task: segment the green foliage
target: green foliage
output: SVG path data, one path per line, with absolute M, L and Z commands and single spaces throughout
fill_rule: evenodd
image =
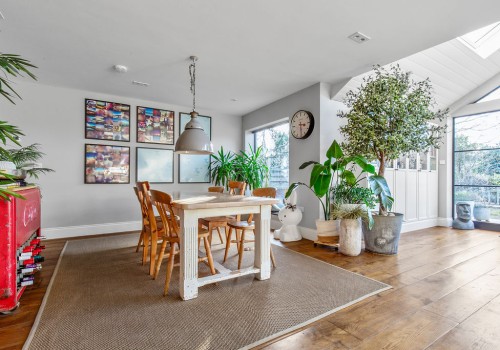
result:
M 363 205 L 357 205 L 352 207 L 348 206 L 335 206 L 333 210 L 332 211 L 332 216 L 338 219 L 356 219 L 361 218 L 368 221 L 369 219 L 369 215 L 367 211 L 361 206 Z
M 362 175 L 366 173 L 371 174 L 375 174 L 375 169 L 373 165 L 369 164 L 365 158 L 357 155 L 345 156 L 343 151 L 338 142 L 334 140 L 326 153 L 327 160 L 323 163 L 313 161 L 309 161 L 302 164 L 298 169 L 304 169 L 309 166 L 313 165 L 311 172 L 309 185 L 300 182 L 292 183 L 285 194 L 285 198 L 288 198 L 295 189 L 300 186 L 305 186 L 313 192 L 320 202 L 322 206 L 325 220 L 328 220 L 331 216 L 331 202 L 336 203 L 337 199 L 336 197 L 337 193 L 335 189 L 339 186 L 343 186 L 344 193 L 358 187 L 360 181 L 364 179 Z M 362 170 L 358 176 L 351 170 L 356 164 Z M 388 190 L 388 186 L 385 188 L 377 187 L 378 192 Z M 390 197 L 390 191 L 387 195 Z
M 234 156 L 233 164 L 235 175 L 235 180 L 246 182 L 250 190 L 257 188 L 263 187 L 269 177 L 269 170 L 266 159 L 264 156 L 261 145 L 254 150 L 249 144 L 249 152 L 242 151 Z
M 37 179 L 40 174 L 44 174 L 50 172 L 54 172 L 53 169 L 46 168 L 42 168 L 34 167 L 37 161 L 38 161 L 43 157 L 44 153 L 39 150 L 39 144 L 33 144 L 28 146 L 17 149 L 13 149 L 5 150 L 0 156 L 0 161 L 9 161 L 15 164 L 16 169 L 25 169 L 28 175 Z
M 448 110 L 434 112 L 432 109 L 435 104 L 432 92 L 432 86 L 429 79 L 418 81 L 411 80 L 411 72 L 403 72 L 399 66 L 395 65 L 388 69 L 378 66 L 374 67 L 374 73 L 364 78 L 361 87 L 355 91 L 350 91 L 346 94 L 345 103 L 350 109 L 346 112 L 340 112 L 339 117 L 347 119 L 347 124 L 340 128 L 346 140 L 343 146 L 347 154 L 359 154 L 370 160 L 378 160 L 380 165 L 379 172 L 380 177 L 384 175 L 386 161 L 397 159 L 400 155 L 412 152 L 421 152 L 427 150 L 431 146 L 439 148 L 441 135 L 445 130 L 445 126 L 430 125 L 429 122 L 441 121 L 445 119 Z M 386 208 L 381 199 L 380 214 L 387 214 Z
M 13 89 L 8 78 L 8 74 L 14 77 L 23 76 L 24 73 L 33 79 L 36 80 L 36 76 L 28 68 L 38 68 L 28 61 L 29 60 L 24 59 L 18 55 L 10 54 L 4 54 L 0 53 L 0 71 L 6 75 L 0 74 L 0 95 L 4 96 L 6 99 L 15 104 L 14 99 L 15 95 L 16 97 L 21 98 L 19 94 Z
M 334 205 L 339 206 L 342 204 L 365 204 L 368 208 L 373 209 L 375 206 L 375 201 L 376 199 L 371 189 L 370 188 L 355 186 L 348 186 L 344 183 L 340 183 L 340 184 L 331 189 L 331 193 L 332 201 Z
M 269 176 L 269 169 L 261 146 L 254 150 L 250 145 L 249 152 L 241 151 L 237 155 L 230 151 L 224 152 L 223 147 L 219 150 L 217 154 L 212 155 L 212 160 L 210 165 L 210 169 L 212 180 L 215 185 L 221 185 L 227 188 L 229 180 L 243 181 L 246 182 L 250 190 L 257 188 L 263 187 L 267 181 Z
M 228 190 L 228 181 L 234 179 L 235 174 L 233 162 L 234 158 L 234 155 L 231 151 L 225 152 L 222 146 L 221 147 L 217 154 L 211 155 L 210 172 L 213 183 L 217 186 L 225 186 Z

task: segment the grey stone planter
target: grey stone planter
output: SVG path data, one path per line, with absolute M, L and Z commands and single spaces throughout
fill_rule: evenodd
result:
M 474 218 L 479 221 L 489 221 L 490 219 L 490 215 L 491 209 L 488 207 L 480 206 L 476 205 L 475 207 L 474 205 L 473 214 Z
M 367 223 L 363 222 L 363 232 L 365 243 L 365 250 L 380 254 L 392 255 L 397 253 L 403 218 L 403 214 L 398 213 L 394 213 L 394 216 L 385 216 L 375 215 L 373 216 L 374 224 L 371 230 L 368 227 Z

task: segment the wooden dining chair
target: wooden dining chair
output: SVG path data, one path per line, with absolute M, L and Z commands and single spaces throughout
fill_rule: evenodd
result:
M 223 261 L 225 262 L 230 248 L 231 243 L 236 243 L 238 250 L 238 269 L 240 269 L 244 250 L 244 243 L 253 242 L 255 240 L 249 240 L 245 239 L 245 235 L 246 231 L 255 231 L 255 224 L 253 220 L 253 214 L 250 214 L 247 220 L 242 221 L 240 220 L 232 220 L 228 221 L 229 232 L 227 233 L 226 247 Z M 265 197 L 276 198 L 276 188 L 270 187 L 265 188 L 260 188 L 254 189 L 252 195 L 259 197 Z M 273 252 L 271 246 L 270 254 L 273 267 L 276 267 L 276 264 Z M 236 239 L 232 240 L 231 238 L 233 230 L 235 231 L 236 235 Z M 263 236 L 262 239 L 269 239 L 269 237 Z
M 156 262 L 155 277 L 157 276 L 167 247 L 167 243 L 170 243 L 170 250 L 168 254 L 167 272 L 164 289 L 164 295 L 168 294 L 169 285 L 174 265 L 174 256 L 180 252 L 176 248 L 176 244 L 180 251 L 180 229 L 177 221 L 175 217 L 172 205 L 172 198 L 169 194 L 155 190 L 151 190 L 151 199 L 160 215 L 164 228 L 160 253 Z M 207 262 L 207 263 L 213 276 L 216 273 L 213 262 L 212 254 L 208 240 L 209 233 L 205 230 L 202 231 L 198 230 L 198 240 L 203 239 L 207 257 L 200 257 L 197 262 Z
M 149 182 L 145 181 L 147 182 L 138 182 L 134 188 L 134 191 L 137 197 L 141 207 L 142 223 L 142 228 L 138 243 L 136 248 L 136 252 L 138 252 L 140 248 L 143 244 L 144 236 L 144 229 L 146 224 L 148 220 L 147 217 L 147 213 L 145 213 L 142 201 L 143 200 L 142 195 L 143 194 L 139 191 L 139 187 L 142 191 L 142 187 L 144 183 L 145 184 L 149 192 L 150 188 Z
M 162 237 L 164 228 L 160 217 L 155 215 L 150 197 L 150 188 L 148 182 L 137 182 L 136 184 L 137 196 L 141 205 L 141 210 L 143 217 L 143 228 L 141 232 L 141 238 L 139 240 L 138 246 L 140 246 L 142 239 L 143 251 L 142 261 L 143 265 L 148 261 L 150 243 L 153 232 L 157 232 L 158 237 Z M 149 274 L 153 276 L 155 262 L 150 260 Z
M 211 217 L 203 218 L 199 219 L 199 227 L 208 229 L 209 235 L 209 240 L 211 245 L 212 241 L 213 230 L 216 229 L 221 243 L 224 243 L 221 232 L 221 228 L 224 228 L 224 232 L 227 237 L 228 229 L 227 224 L 228 220 L 235 220 L 235 217 L 219 216 L 217 217 Z M 238 194 L 244 195 L 246 184 L 245 182 L 233 181 L 229 181 L 228 185 L 229 189 L 229 194 L 233 195 Z M 208 191 L 222 193 L 225 187 L 219 186 L 215 187 L 209 187 Z

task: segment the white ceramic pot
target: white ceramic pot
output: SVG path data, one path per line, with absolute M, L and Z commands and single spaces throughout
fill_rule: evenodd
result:
M 490 219 L 491 211 L 489 207 L 485 207 L 475 206 L 473 210 L 473 215 L 476 220 L 481 221 L 489 221 Z
M 339 250 L 342 254 L 350 256 L 356 256 L 361 253 L 362 229 L 361 218 L 356 219 L 344 219 L 340 220 Z

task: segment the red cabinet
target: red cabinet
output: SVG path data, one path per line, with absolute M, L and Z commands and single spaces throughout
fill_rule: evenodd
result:
M 26 199 L 20 199 L 12 197 L 10 201 L 0 200 L 0 312 L 10 311 L 16 307 L 22 294 L 27 286 L 33 284 L 36 277 L 35 272 L 41 268 L 40 263 L 44 260 L 40 253 L 44 247 L 40 244 L 40 192 L 38 188 L 29 188 L 16 191 Z

